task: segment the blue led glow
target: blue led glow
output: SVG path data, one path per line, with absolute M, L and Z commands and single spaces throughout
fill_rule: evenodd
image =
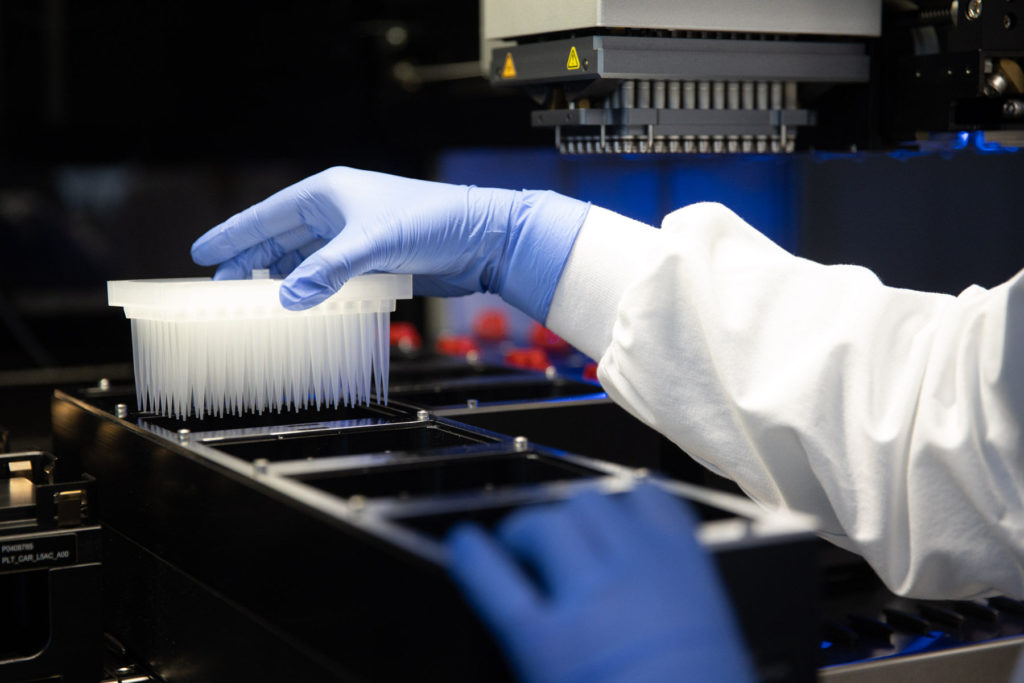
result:
M 943 631 L 930 631 L 927 636 L 920 636 L 909 643 L 901 650 L 900 654 L 908 654 L 930 650 L 945 634 Z
M 985 135 L 983 131 L 978 131 L 968 135 L 975 149 L 983 153 L 1010 153 L 1018 151 L 1018 147 L 1004 146 L 996 142 L 990 142 L 985 139 Z M 965 132 L 960 135 L 967 135 Z
M 783 248 L 794 251 L 797 241 L 795 159 L 784 155 L 706 155 L 699 156 L 639 155 L 559 155 L 554 149 L 474 149 L 446 151 L 439 159 L 436 179 L 440 181 L 511 188 L 550 189 L 600 206 L 655 226 L 671 211 L 696 202 L 709 201 L 723 203 Z

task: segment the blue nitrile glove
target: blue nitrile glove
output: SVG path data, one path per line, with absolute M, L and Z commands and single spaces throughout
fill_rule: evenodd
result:
M 461 525 L 449 535 L 450 572 L 469 600 L 495 635 L 521 680 L 531 682 L 634 683 L 652 681 L 753 681 L 747 655 L 709 558 L 695 540 L 692 516 L 673 497 L 649 484 L 614 499 L 590 491 L 559 505 L 516 511 L 498 526 L 496 540 L 476 525 Z
M 417 294 L 451 296 L 491 290 L 538 321 L 545 320 L 554 290 L 589 205 L 553 192 L 491 189 L 428 182 L 337 166 L 314 175 L 239 213 L 206 233 L 192 245 L 192 257 L 198 265 L 220 264 L 215 279 L 246 278 L 253 269 L 269 267 L 273 275 L 287 274 L 280 291 L 281 303 L 289 309 L 304 309 L 319 303 L 339 289 L 350 277 L 371 271 L 415 274 L 414 289 Z

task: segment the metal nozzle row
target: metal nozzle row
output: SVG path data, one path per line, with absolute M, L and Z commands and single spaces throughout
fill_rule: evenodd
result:
M 777 110 L 799 110 L 797 82 L 787 81 L 671 81 L 630 79 L 622 81 L 602 102 L 594 104 L 600 109 L 617 109 Z M 567 135 L 563 129 L 556 143 L 560 152 L 569 154 L 672 153 L 694 154 L 723 153 L 790 153 L 795 149 L 795 130 L 784 125 L 778 126 L 778 132 L 771 135 L 655 135 L 653 126 L 647 126 L 647 135 L 617 134 L 603 125 L 599 135 Z

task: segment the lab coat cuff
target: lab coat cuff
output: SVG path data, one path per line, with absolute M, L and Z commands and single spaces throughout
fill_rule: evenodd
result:
M 648 269 L 662 238 L 658 229 L 597 206 L 592 206 L 577 237 L 554 294 L 546 321 L 547 327 L 591 358 L 600 359 L 610 344 L 619 304 L 624 291 Z

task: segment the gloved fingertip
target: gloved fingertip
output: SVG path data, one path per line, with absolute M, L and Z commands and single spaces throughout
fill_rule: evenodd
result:
M 200 239 L 193 243 L 190 249 L 190 255 L 194 263 L 201 266 L 211 265 L 205 262 L 205 255 L 203 251 L 202 237 Z
M 640 483 L 629 496 L 630 506 L 636 514 L 663 529 L 682 529 L 694 527 L 698 522 L 696 513 L 691 505 L 653 484 L 647 483 Z
M 222 254 L 223 249 L 220 248 L 220 226 L 217 226 L 198 238 L 191 246 L 190 253 L 193 260 L 197 265 L 206 266 L 214 265 L 229 258 L 235 254 Z
M 334 292 L 311 283 L 307 280 L 287 278 L 282 284 L 279 291 L 279 299 L 283 307 L 289 310 L 298 311 L 310 308 L 322 302 L 331 296 Z
M 227 261 L 219 266 L 213 277 L 214 280 L 231 280 L 244 279 L 248 277 L 250 271 L 241 264 L 235 261 Z
M 448 570 L 453 580 L 459 587 L 468 601 L 491 627 L 501 632 L 519 617 L 538 608 L 540 597 L 531 581 L 521 570 L 514 559 L 501 544 L 484 529 L 475 523 L 463 522 L 454 527 L 447 535 L 445 542 L 448 553 Z
M 447 534 L 445 538 L 445 544 L 452 556 L 453 560 L 458 560 L 475 550 L 480 543 L 485 533 L 479 525 L 471 522 L 459 522 Z

